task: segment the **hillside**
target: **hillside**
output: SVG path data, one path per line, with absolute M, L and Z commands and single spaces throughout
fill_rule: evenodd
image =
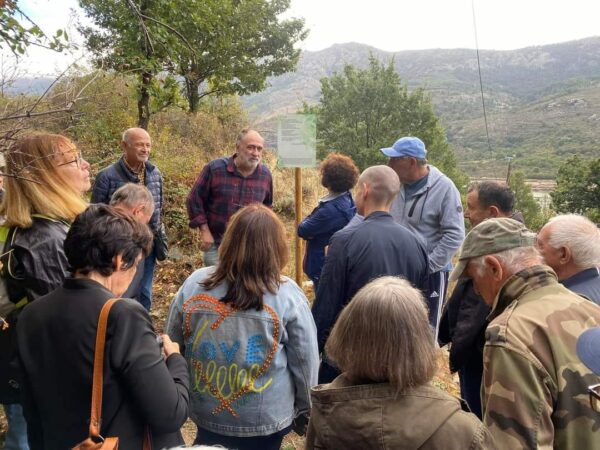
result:
M 410 89 L 423 86 L 431 95 L 436 111 L 440 116 L 461 163 L 470 175 L 492 175 L 507 168 L 503 156 L 515 156 L 513 167 L 524 170 L 529 177 L 552 178 L 561 160 L 574 153 L 586 156 L 599 155 L 600 122 L 600 36 L 582 40 L 510 51 L 480 50 L 481 67 L 492 151 L 488 149 L 483 116 L 475 50 L 468 49 L 386 52 L 364 45 L 354 43 L 335 45 L 320 52 L 303 52 L 296 72 L 271 79 L 268 90 L 242 99 L 250 113 L 261 121 L 280 114 L 298 111 L 304 101 L 310 104 L 318 102 L 321 78 L 341 70 L 347 63 L 366 68 L 370 52 L 384 60 L 394 59 L 395 67 Z

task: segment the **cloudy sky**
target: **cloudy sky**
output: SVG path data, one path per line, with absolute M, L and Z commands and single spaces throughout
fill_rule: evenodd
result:
M 473 3 L 475 11 L 479 48 L 505 50 L 554 43 L 600 35 L 600 0 L 421 0 L 415 1 L 385 0 L 293 0 L 288 16 L 303 17 L 310 32 L 309 37 L 299 46 L 304 49 L 314 51 L 326 48 L 336 43 L 359 42 L 389 51 L 436 48 L 475 48 L 475 37 L 473 19 Z M 77 12 L 77 0 L 19 0 L 19 4 L 50 35 L 58 28 L 69 28 L 73 23 L 70 10 Z M 60 55 L 34 48 L 22 64 L 25 71 L 30 74 L 53 74 L 62 69 L 81 54 Z M 73 35 L 73 41 L 81 42 L 82 37 Z

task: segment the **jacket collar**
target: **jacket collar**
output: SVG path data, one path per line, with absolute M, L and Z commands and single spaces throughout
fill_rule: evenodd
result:
M 591 268 L 585 269 L 577 273 L 566 279 L 564 279 L 560 282 L 566 287 L 569 288 L 575 284 L 584 282 L 592 280 L 600 277 L 600 274 L 597 268 L 593 267 Z
M 378 220 L 382 218 L 388 218 L 392 220 L 394 220 L 393 219 L 389 212 L 381 211 L 374 211 L 366 217 L 365 216 L 364 221 Z
M 91 289 L 103 291 L 112 297 L 115 297 L 113 293 L 102 285 L 96 281 L 89 278 L 84 278 L 66 277 L 63 283 L 63 287 L 66 289 L 74 290 Z
M 135 180 L 137 177 L 128 167 L 124 160 L 124 156 L 122 156 L 117 163 L 119 164 L 119 165 L 127 176 L 133 180 Z M 146 174 L 148 174 L 154 171 L 155 167 L 150 161 L 146 161 L 144 164 Z
M 510 276 L 501 288 L 493 304 L 491 313 L 488 318 L 490 321 L 501 314 L 513 301 L 518 300 L 528 293 L 541 287 L 553 284 L 558 284 L 557 276 L 550 267 L 543 265 L 537 265 L 525 269 Z
M 432 165 L 428 165 L 429 172 L 426 184 L 420 189 L 412 194 L 414 196 L 425 192 L 432 188 L 436 184 L 437 184 L 444 175 L 439 169 Z M 402 186 L 399 194 L 404 198 L 405 196 L 404 186 Z

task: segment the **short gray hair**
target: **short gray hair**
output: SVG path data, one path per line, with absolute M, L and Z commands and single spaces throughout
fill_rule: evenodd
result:
M 488 255 L 484 255 L 471 259 L 471 264 L 474 265 L 479 276 L 482 276 L 486 265 L 485 258 L 487 256 L 492 256 L 500 260 L 503 265 L 511 275 L 519 272 L 533 265 L 543 264 L 542 258 L 538 250 L 532 246 L 526 246 L 524 247 L 517 247 L 493 254 Z
M 342 311 L 334 326 L 325 348 L 328 358 L 335 363 L 350 380 L 360 382 L 370 381 L 377 382 L 389 382 L 398 394 L 410 388 L 419 386 L 431 380 L 437 369 L 438 348 L 429 322 L 427 308 L 421 292 L 415 288 L 407 281 L 398 277 L 385 276 L 372 281 L 359 290 L 350 302 Z
M 124 205 L 130 208 L 133 208 L 142 203 L 150 216 L 153 214 L 155 208 L 154 199 L 150 191 L 143 185 L 131 183 L 126 183 L 114 192 L 110 200 L 110 205 L 114 206 L 119 205 Z
M 239 133 L 236 140 L 236 147 L 237 147 L 248 133 L 253 132 L 254 132 L 260 135 L 260 134 L 256 129 L 249 127 L 244 127 Z
M 582 269 L 594 267 L 600 265 L 600 231 L 594 223 L 585 217 L 577 214 L 566 214 L 564 215 L 559 215 L 549 220 L 545 227 L 549 227 L 549 233 L 548 244 L 552 247 L 556 249 L 564 246 L 570 249 L 574 264 Z

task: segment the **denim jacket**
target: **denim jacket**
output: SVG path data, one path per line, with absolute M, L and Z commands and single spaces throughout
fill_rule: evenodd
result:
M 305 294 L 291 279 L 284 277 L 277 294 L 265 294 L 263 311 L 252 309 L 241 311 L 219 301 L 226 293 L 226 283 L 208 291 L 200 284 L 215 268 L 211 267 L 197 270 L 187 279 L 179 290 L 171 306 L 166 329 L 170 337 L 180 345 L 190 370 L 191 417 L 197 426 L 219 434 L 244 437 L 270 435 L 290 425 L 295 416 L 310 409 L 310 388 L 316 384 L 319 361 L 315 326 Z

